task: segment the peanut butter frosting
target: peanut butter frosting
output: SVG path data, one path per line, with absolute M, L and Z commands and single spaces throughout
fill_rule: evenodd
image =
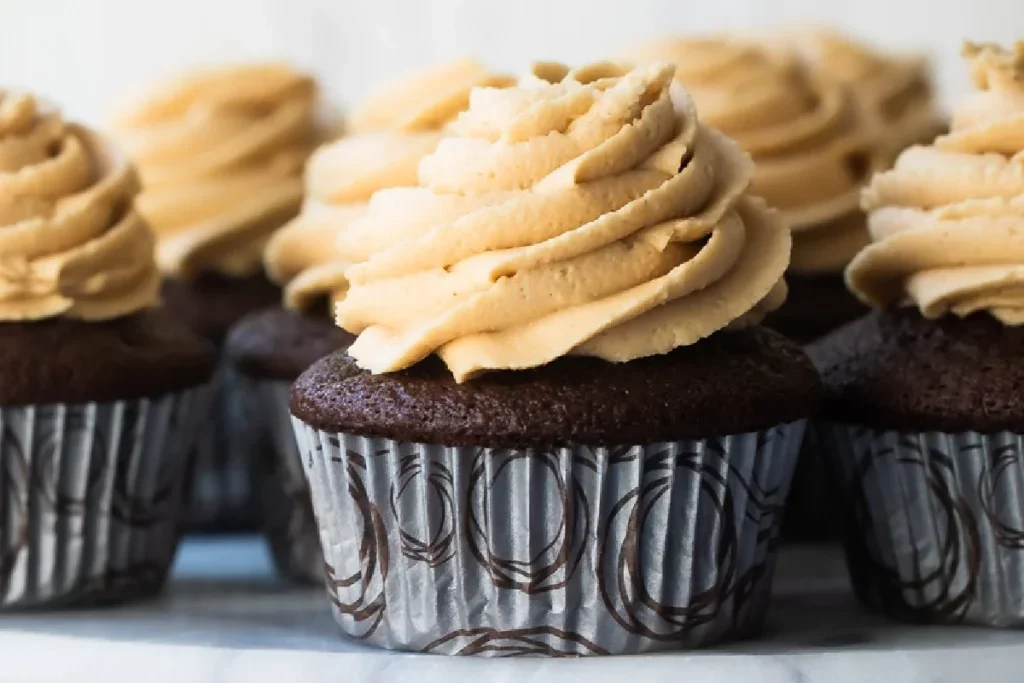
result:
M 136 171 L 107 142 L 83 127 L 65 122 L 60 115 L 31 95 L 0 91 L 0 321 L 32 321 L 60 317 L 99 321 L 124 316 L 157 304 L 160 277 L 153 258 L 154 239 L 132 204 L 139 187 Z
M 317 93 L 313 79 L 282 64 L 257 64 L 199 72 L 159 86 L 117 117 L 114 130 L 140 169 L 144 191 L 137 204 L 157 235 L 157 262 L 167 277 L 190 278 L 207 271 L 233 277 L 245 277 L 260 271 L 265 244 L 271 235 L 299 212 L 303 197 L 302 168 L 317 139 L 316 111 Z
M 964 50 L 978 90 L 955 107 L 950 134 L 938 137 L 931 146 L 910 148 L 900 155 L 894 168 L 875 177 L 863 196 L 873 242 L 854 259 L 846 274 L 850 289 L 867 304 L 877 307 L 914 304 L 927 319 L 950 313 L 961 316 L 985 310 L 1007 325 L 1024 325 L 1024 41 L 1010 51 L 994 46 L 967 45 Z
M 883 53 L 834 31 L 822 29 L 791 31 L 796 44 L 808 58 L 825 71 L 849 86 L 864 109 L 875 137 L 889 165 L 904 148 L 916 143 L 929 142 L 939 133 L 942 123 L 938 113 L 930 77 L 929 61 L 922 55 L 895 55 Z
M 869 127 L 848 90 L 836 79 L 804 63 L 794 50 L 748 39 L 725 36 L 653 41 L 631 51 L 628 57 L 640 63 L 662 60 L 677 64 L 676 78 L 690 91 L 705 121 L 731 137 L 753 156 L 756 168 L 752 189 L 779 210 L 794 233 L 791 272 L 807 275 L 839 273 L 868 241 L 863 217 L 858 207 L 859 193 L 875 165 Z
M 382 190 L 374 195 L 365 214 L 339 235 L 338 249 L 353 265 L 345 272 L 351 287 L 336 308 L 338 325 L 359 336 L 349 352 L 360 366 L 376 373 L 398 371 L 436 352 L 460 382 L 487 370 L 532 368 L 571 353 L 622 362 L 687 346 L 721 329 L 755 324 L 783 301 L 791 238 L 780 218 L 748 190 L 754 171 L 750 157 L 721 133 L 702 124 L 688 95 L 672 85 L 674 66 L 653 63 L 636 69 L 602 62 L 575 70 L 556 64 L 541 64 L 515 88 L 474 88 L 469 107 L 451 126 L 451 132 L 419 166 L 419 187 Z
M 442 64 L 414 74 L 373 94 L 353 113 L 349 125 L 352 135 L 320 148 L 310 159 L 306 172 L 306 198 L 301 214 L 273 237 L 267 245 L 265 263 L 268 275 L 284 288 L 284 303 L 289 308 L 306 309 L 326 295 L 336 299 L 344 295 L 348 285 L 343 273 L 348 265 L 333 244 L 338 233 L 347 229 L 353 220 L 363 214 L 373 193 L 384 188 L 417 185 L 417 169 L 421 160 L 434 151 L 448 124 L 468 106 L 470 91 L 475 87 L 503 87 L 513 83 L 512 79 L 489 71 L 473 59 L 464 59 Z

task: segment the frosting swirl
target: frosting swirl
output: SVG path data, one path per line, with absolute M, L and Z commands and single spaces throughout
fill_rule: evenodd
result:
M 906 56 L 885 54 L 833 31 L 820 29 L 793 32 L 794 42 L 812 62 L 851 88 L 864 109 L 873 134 L 889 167 L 903 149 L 915 143 L 930 141 L 940 131 L 942 124 L 937 112 L 927 59 L 919 55 Z
M 114 130 L 140 169 L 145 189 L 137 204 L 157 235 L 157 262 L 166 276 L 186 278 L 208 271 L 241 278 L 259 271 L 264 247 L 271 234 L 298 213 L 302 200 L 302 167 L 317 138 L 315 119 L 316 89 L 313 79 L 281 64 L 258 64 L 197 73 L 159 87 L 118 116 Z
M 803 63 L 794 50 L 739 38 L 709 37 L 655 41 L 634 50 L 630 56 L 640 62 L 663 60 L 677 63 L 676 77 L 692 95 L 705 121 L 731 137 L 753 156 L 756 166 L 752 189 L 783 214 L 794 235 L 791 271 L 801 274 L 839 273 L 868 240 L 858 202 L 859 192 L 873 168 L 874 160 L 868 128 L 847 89 L 837 80 Z
M 533 368 L 570 353 L 621 362 L 689 345 L 725 327 L 755 324 L 785 298 L 782 276 L 789 260 L 790 234 L 772 211 L 747 192 L 754 171 L 751 159 L 722 134 L 701 124 L 690 100 L 680 89 L 670 90 L 674 68 L 661 63 L 633 69 L 602 62 L 573 71 L 561 65 L 542 64 L 515 89 L 475 88 L 468 109 L 452 126 L 452 131 L 420 165 L 420 187 L 383 190 L 373 196 L 367 213 L 339 236 L 338 249 L 355 264 L 346 273 L 352 286 L 336 308 L 338 325 L 359 336 L 349 352 L 359 365 L 377 373 L 402 369 L 433 353 L 439 354 L 459 382 L 485 370 Z
M 31 95 L 0 92 L 0 321 L 31 321 L 61 316 L 86 320 L 105 320 L 127 315 L 156 304 L 160 278 L 153 259 L 154 240 L 146 225 L 132 205 L 139 188 L 136 173 L 130 164 L 90 130 L 66 122 Z
M 950 313 L 960 316 L 986 310 L 1007 325 L 1024 324 L 1024 41 L 1009 52 L 994 46 L 966 46 L 964 51 L 979 90 L 955 107 L 950 134 L 938 137 L 930 147 L 912 147 L 901 154 L 894 169 L 876 176 L 863 196 L 873 243 L 861 252 L 847 270 L 848 287 L 863 300 L 876 308 L 913 302 L 927 319 Z
M 326 295 L 338 300 L 348 288 L 343 272 L 349 264 L 333 246 L 337 234 L 365 212 L 368 200 L 378 190 L 390 187 L 416 186 L 419 162 L 434 150 L 451 120 L 468 107 L 470 92 L 474 87 L 505 87 L 513 82 L 507 77 L 491 73 L 475 60 L 465 59 L 442 64 L 414 74 L 373 94 L 352 115 L 350 125 L 353 134 L 320 148 L 311 157 L 306 170 L 306 198 L 301 214 L 269 240 L 265 254 L 265 265 L 270 278 L 284 287 L 284 305 L 294 309 L 307 309 Z

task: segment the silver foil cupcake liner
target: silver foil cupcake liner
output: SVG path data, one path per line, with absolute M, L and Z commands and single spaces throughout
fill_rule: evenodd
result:
M 161 589 L 172 562 L 180 535 L 181 507 L 192 435 L 206 405 L 207 391 L 201 388 L 157 398 L 101 403 L 0 407 L 0 610 L 118 602 L 153 595 Z
M 1024 435 L 1008 432 L 991 434 L 894 431 L 823 422 L 816 427 L 822 450 L 841 492 L 839 503 L 848 514 L 844 537 L 851 576 L 858 598 L 868 606 L 898 619 L 929 623 L 966 623 L 1002 627 L 1024 627 Z
M 251 418 L 244 409 L 238 374 L 229 364 L 221 363 L 214 380 L 211 407 L 199 429 L 193 456 L 194 472 L 190 475 L 187 522 L 188 529 L 199 531 L 256 531 L 262 521 L 251 478 L 251 460 L 253 452 L 264 445 L 270 439 L 265 426 Z
M 325 573 L 319 535 L 310 500 L 309 490 L 295 438 L 289 410 L 291 382 L 257 379 L 241 374 L 238 382 L 251 421 L 265 425 L 269 432 L 267 440 L 253 451 L 251 458 L 252 480 L 262 513 L 264 529 L 275 565 L 282 574 L 298 582 L 323 583 Z
M 762 627 L 768 604 L 782 510 L 803 431 L 803 421 L 744 435 L 638 446 L 528 450 L 444 447 L 322 432 L 293 418 L 325 555 L 329 592 L 337 622 L 349 637 L 381 647 L 453 655 L 531 655 L 564 656 L 637 653 L 694 647 L 756 635 Z

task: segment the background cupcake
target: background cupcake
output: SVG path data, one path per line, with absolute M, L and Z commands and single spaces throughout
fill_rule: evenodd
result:
M 978 91 L 955 107 L 951 132 L 928 146 L 905 150 L 891 171 L 877 175 L 864 195 L 873 241 L 852 263 L 847 273 L 850 288 L 879 311 L 817 343 L 812 352 L 824 375 L 828 398 L 821 429 L 822 449 L 836 471 L 850 519 L 847 555 L 858 596 L 867 604 L 899 618 L 931 622 L 966 622 L 1000 626 L 1024 624 L 1024 568 L 1021 484 L 1024 480 L 1024 417 L 1020 387 L 1024 385 L 1024 177 L 1024 43 L 1012 50 L 970 46 L 965 49 Z
M 945 128 L 935 100 L 929 61 L 924 55 L 901 55 L 882 52 L 834 30 L 822 29 L 792 31 L 789 36 L 806 57 L 823 70 L 847 85 L 863 108 L 873 131 L 873 136 L 882 148 L 889 167 L 903 149 L 919 143 L 928 143 Z
M 629 56 L 640 61 L 660 59 L 677 63 L 676 77 L 692 94 L 706 121 L 734 139 L 753 157 L 755 163 L 754 190 L 780 211 L 793 232 L 793 254 L 787 277 L 789 296 L 785 305 L 769 317 L 766 324 L 801 342 L 809 341 L 865 313 L 865 308 L 844 288 L 841 271 L 868 239 L 863 215 L 858 206 L 859 191 L 881 161 L 870 123 L 848 88 L 825 71 L 810 66 L 789 48 L 731 36 L 657 40 L 636 49 Z
M 277 302 L 281 292 L 263 275 L 262 252 L 271 235 L 299 212 L 303 194 L 301 175 L 306 158 L 318 140 L 316 85 L 310 77 L 281 64 L 255 64 L 194 73 L 157 86 L 118 115 L 113 129 L 139 167 L 144 187 L 138 206 L 157 236 L 157 260 L 164 277 L 163 296 L 168 310 L 219 347 L 232 324 L 246 314 Z M 258 436 L 232 401 L 234 378 L 226 372 L 219 375 L 219 396 L 201 442 L 192 508 L 194 525 L 212 528 L 251 527 L 256 523 L 256 511 L 245 468 L 246 452 L 255 446 L 245 438 Z
M 655 64 L 633 70 L 604 62 L 577 70 L 543 63 L 515 89 L 475 88 L 469 106 L 420 166 L 420 187 L 381 190 L 338 240 L 351 286 L 337 307 L 337 322 L 358 337 L 349 350 L 316 362 L 294 385 L 291 407 L 326 558 L 329 590 L 338 622 L 349 636 L 384 647 L 450 654 L 609 654 L 687 647 L 756 634 L 763 622 L 773 568 L 777 526 L 805 419 L 814 409 L 820 387 L 812 367 L 796 345 L 755 323 L 783 300 L 791 236 L 776 215 L 746 193 L 754 170 L 748 156 L 720 133 L 702 125 L 685 93 L 670 94 L 673 67 Z
M 87 129 L 68 123 L 32 95 L 0 92 L 0 521 L 0 609 L 120 601 L 155 593 L 162 585 L 177 546 L 179 513 L 188 457 L 204 384 L 212 374 L 212 355 L 205 342 L 165 315 L 147 310 L 157 303 L 160 277 L 153 258 L 154 239 L 133 205 L 139 184 L 134 169 L 104 141 Z
M 288 396 L 291 383 L 313 362 L 350 343 L 353 337 L 335 325 L 328 305 L 347 291 L 344 271 L 348 263 L 334 247 L 338 235 L 353 220 L 366 212 L 371 195 L 381 188 L 416 185 L 418 162 L 435 148 L 447 124 L 467 106 L 472 87 L 508 85 L 510 79 L 490 73 L 473 60 L 460 60 L 428 69 L 381 90 L 352 115 L 352 134 L 319 149 L 311 158 L 306 173 L 306 199 L 301 215 L 272 237 L 265 253 L 265 266 L 270 278 L 284 288 L 283 305 L 252 314 L 234 326 L 225 350 L 247 386 L 245 394 L 256 400 L 250 409 L 271 426 L 273 450 L 259 449 L 257 474 L 266 517 L 265 525 L 278 566 L 291 577 L 320 581 L 323 577 L 323 559 L 288 412 Z

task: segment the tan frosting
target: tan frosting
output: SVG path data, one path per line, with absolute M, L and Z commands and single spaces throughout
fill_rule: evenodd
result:
M 908 303 L 917 305 L 925 317 L 934 318 L 947 313 L 964 316 L 983 309 L 1008 325 L 1024 324 L 1024 41 L 1011 52 L 990 46 L 964 48 L 979 90 L 955 107 L 950 134 L 937 138 L 932 146 L 910 148 L 900 156 L 894 169 L 876 176 L 864 196 L 873 243 L 857 256 L 846 273 L 849 286 L 863 301 L 878 308 Z
M 284 287 L 284 304 L 292 309 L 306 309 L 326 295 L 336 299 L 344 295 L 348 285 L 343 273 L 347 264 L 334 246 L 336 235 L 365 211 L 368 200 L 376 190 L 392 187 L 416 186 L 419 161 L 434 151 L 447 124 L 468 106 L 469 94 L 473 87 L 510 85 L 512 79 L 491 73 L 475 60 L 466 59 L 447 63 L 419 72 L 372 95 L 352 115 L 349 127 L 353 134 L 321 148 L 311 158 L 306 171 L 306 199 L 301 215 L 276 234 L 267 245 L 264 262 L 271 278 Z
M 688 345 L 725 327 L 755 324 L 785 298 L 782 276 L 788 263 L 791 237 L 775 213 L 747 192 L 754 171 L 750 158 L 722 134 L 701 124 L 690 100 L 680 89 L 670 92 L 674 67 L 658 63 L 635 69 L 602 63 L 570 72 L 565 66 L 544 64 L 514 89 L 475 88 L 469 108 L 452 126 L 452 132 L 420 166 L 420 187 L 383 190 L 373 196 L 367 213 L 339 236 L 338 248 L 355 265 L 346 272 L 352 286 L 336 309 L 338 325 L 359 336 L 349 352 L 359 365 L 377 373 L 402 369 L 433 353 L 439 354 L 459 382 L 486 370 L 531 368 L 571 353 L 622 362 Z
M 941 126 L 930 78 L 930 67 L 927 59 L 921 55 L 901 56 L 882 53 L 832 30 L 814 29 L 792 32 L 795 42 L 812 61 L 851 88 L 864 108 L 876 139 L 890 163 L 905 148 L 916 143 L 929 141 L 939 133 Z
M 139 186 L 134 168 L 107 143 L 86 128 L 64 122 L 59 114 L 45 107 L 32 95 L 0 92 L 0 321 L 31 321 L 62 316 L 86 320 L 103 320 L 123 316 L 156 304 L 160 278 L 153 259 L 154 239 L 132 204 Z
M 630 58 L 640 62 L 662 60 L 677 63 L 676 78 L 690 91 L 705 121 L 730 136 L 752 155 L 756 164 L 753 190 L 781 212 L 794 234 L 791 271 L 802 274 L 839 273 L 858 250 L 868 242 L 863 216 L 858 209 L 859 192 L 875 164 L 867 123 L 843 84 L 803 63 L 794 50 L 745 39 L 726 37 L 656 40 L 630 52 Z
M 140 169 L 145 189 L 138 207 L 151 224 L 158 238 L 157 259 L 162 272 L 171 277 L 192 277 L 204 271 L 242 277 L 259 271 L 265 244 L 270 235 L 298 213 L 302 200 L 302 167 L 316 140 L 316 85 L 310 77 L 281 64 L 259 64 L 200 72 L 160 86 L 116 118 L 115 131 Z

